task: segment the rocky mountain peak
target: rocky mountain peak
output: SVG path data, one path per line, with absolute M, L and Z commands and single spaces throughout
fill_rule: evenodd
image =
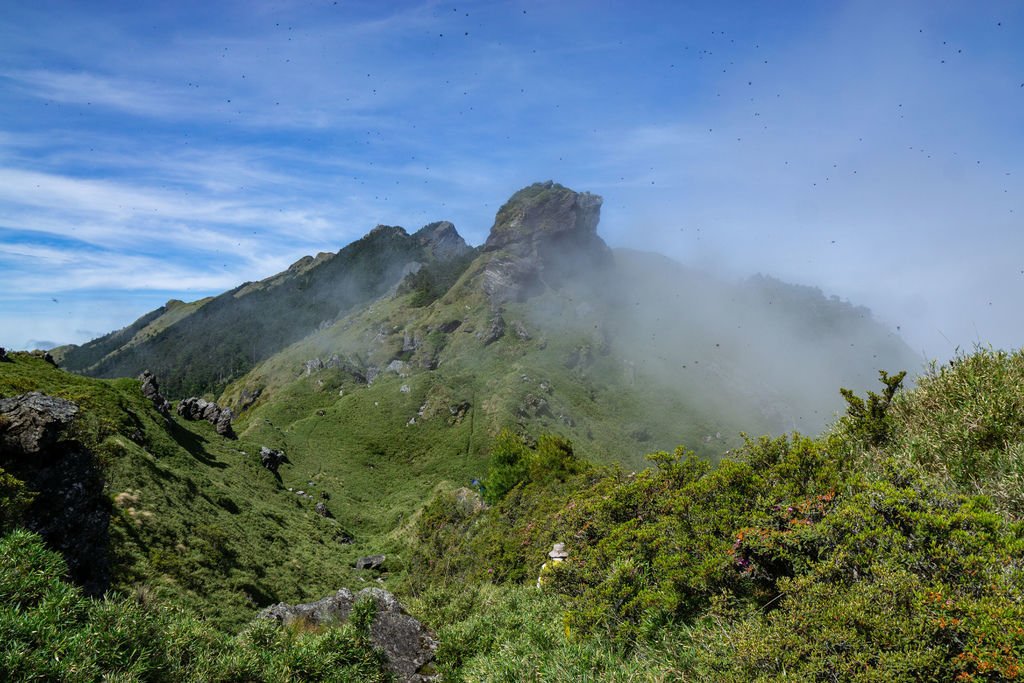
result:
M 447 221 L 439 221 L 426 225 L 413 235 L 418 239 L 420 244 L 427 248 L 435 259 L 446 260 L 464 255 L 469 252 L 470 248 L 451 222 Z
M 556 286 L 561 279 L 581 272 L 597 270 L 611 262 L 611 252 L 596 232 L 602 201 L 602 197 L 589 193 L 579 193 L 551 181 L 529 185 L 514 194 L 499 210 L 483 251 L 494 253 L 483 272 L 483 287 L 493 306 L 527 297 L 546 286 Z
M 549 180 L 531 185 L 517 192 L 499 209 L 493 226 L 484 247 L 485 251 L 497 250 L 519 243 L 534 243 L 555 238 L 572 238 L 583 243 L 599 240 L 596 235 L 596 228 L 600 218 L 601 197 L 587 192 L 579 193 Z
M 378 224 L 365 235 L 363 239 L 378 237 L 386 235 L 394 235 L 403 236 L 408 235 L 404 227 Z

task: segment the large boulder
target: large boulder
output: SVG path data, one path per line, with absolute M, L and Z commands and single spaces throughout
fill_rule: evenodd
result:
M 31 392 L 10 398 L 0 399 L 0 447 L 28 454 L 35 454 L 55 444 L 61 430 L 72 422 L 79 409 L 72 401 L 45 395 L 39 392 Z
M 419 621 L 408 614 L 390 592 L 377 588 L 366 588 L 354 595 L 349 589 L 341 589 L 336 594 L 312 603 L 293 605 L 282 603 L 264 609 L 257 618 L 273 619 L 285 624 L 298 623 L 311 626 L 326 626 L 343 624 L 347 621 L 355 604 L 363 600 L 374 600 L 376 610 L 369 628 L 369 636 L 372 643 L 383 652 L 387 659 L 389 668 L 398 680 L 409 683 L 421 683 L 438 679 L 431 671 L 431 666 L 438 643 L 435 635 Z
M 263 446 L 260 450 L 260 457 L 262 466 L 276 474 L 280 465 L 288 461 L 287 457 L 283 451 L 273 449 Z

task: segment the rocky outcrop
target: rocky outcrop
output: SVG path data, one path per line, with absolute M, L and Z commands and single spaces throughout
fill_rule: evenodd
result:
M 0 399 L 0 446 L 5 451 L 9 450 L 27 455 L 35 455 L 51 447 L 56 443 L 62 429 L 71 424 L 78 411 L 78 407 L 71 401 L 45 395 L 39 392 L 32 392 L 11 398 Z
M 377 570 L 383 570 L 387 555 L 379 554 L 359 558 L 354 565 L 356 569 Z
M 276 474 L 281 464 L 289 462 L 287 457 L 283 451 L 273 449 L 263 446 L 260 450 L 260 455 L 261 465 L 272 472 Z
M 12 362 L 8 356 L 7 351 L 4 347 L 0 347 L 0 362 Z
M 483 250 L 495 253 L 483 270 L 482 285 L 493 307 L 508 301 L 522 300 L 534 294 L 544 285 L 555 285 L 564 278 L 603 267 L 611 263 L 611 252 L 596 233 L 602 198 L 589 193 L 578 193 L 548 180 L 517 191 L 499 211 Z
M 414 235 L 425 248 L 428 253 L 434 258 L 441 261 L 448 260 L 466 255 L 472 250 L 457 231 L 452 223 L 447 221 L 439 221 L 427 225 L 418 231 Z
M 309 376 L 318 373 L 325 369 L 339 369 L 350 376 L 357 382 L 363 384 L 369 383 L 366 374 L 358 363 L 346 357 L 341 357 L 336 354 L 332 354 L 325 362 L 318 357 L 304 361 L 303 366 L 304 375 Z
M 305 375 L 309 376 L 321 370 L 325 367 L 323 361 L 318 357 L 305 361 L 303 364 Z
M 504 336 L 506 327 L 504 318 L 497 312 L 492 318 L 487 332 L 478 333 L 485 346 L 489 345 L 499 340 Z
M 354 594 L 347 589 L 341 589 L 336 594 L 312 603 L 293 605 L 282 603 L 267 608 L 260 613 L 258 618 L 276 620 L 284 624 L 298 623 L 311 626 L 327 626 L 343 624 L 348 620 L 356 603 L 371 599 L 375 604 L 375 611 L 368 635 L 374 646 L 383 652 L 387 660 L 389 668 L 399 682 L 422 683 L 438 680 L 432 671 L 432 663 L 438 643 L 435 635 L 419 621 L 408 614 L 390 592 L 377 588 L 366 588 Z
M 27 488 L 37 494 L 24 515 L 25 526 L 41 535 L 48 545 L 62 554 L 68 566 L 71 578 L 89 595 L 101 595 L 110 585 L 110 565 L 108 547 L 110 504 L 104 493 L 104 482 L 101 470 L 92 453 L 78 442 L 66 439 L 66 431 L 80 410 L 73 402 L 35 392 L 0 400 L 0 467 L 26 484 Z
M 239 411 L 242 412 L 253 406 L 262 394 L 262 388 L 256 388 L 252 390 L 244 389 L 240 392 L 239 400 L 236 405 Z
M 171 404 L 161 395 L 158 382 L 156 376 L 146 369 L 138 378 L 141 383 L 141 391 L 144 396 L 152 402 L 155 408 L 165 416 L 170 416 Z
M 229 438 L 235 438 L 232 426 L 233 413 L 230 408 L 223 408 L 214 403 L 195 396 L 180 400 L 177 410 L 177 414 L 188 420 L 205 420 L 211 423 L 220 435 Z

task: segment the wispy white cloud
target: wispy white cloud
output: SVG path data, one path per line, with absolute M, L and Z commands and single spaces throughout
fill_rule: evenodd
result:
M 66 72 L 36 69 L 5 71 L 1 76 L 37 98 L 60 102 L 112 107 L 129 113 L 150 116 L 169 116 L 180 115 L 189 109 L 189 98 L 183 89 L 173 89 L 165 85 L 137 80 L 99 75 L 94 73 Z

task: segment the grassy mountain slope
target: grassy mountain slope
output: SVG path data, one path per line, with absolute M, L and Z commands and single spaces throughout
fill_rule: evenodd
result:
M 944 427 L 918 433 L 893 427 L 891 442 L 868 443 L 852 427 L 823 438 L 746 441 L 737 434 L 823 426 L 842 403 L 837 387 L 871 388 L 879 367 L 912 369 L 916 359 L 865 310 L 768 277 L 732 284 L 654 255 L 608 249 L 596 234 L 601 199 L 546 182 L 521 190 L 499 211 L 492 236 L 479 252 L 447 251 L 396 228 L 381 228 L 338 254 L 303 260 L 279 276 L 232 290 L 165 325 L 167 310 L 106 341 L 108 371 L 144 362 L 174 392 L 226 384 L 218 401 L 236 410 L 236 442 L 219 436 L 210 425 L 163 418 L 141 394 L 135 379 L 97 380 L 62 371 L 29 354 L 0 365 L 0 398 L 34 390 L 75 400 L 82 410 L 66 439 L 83 444 L 101 463 L 110 518 L 113 587 L 202 614 L 210 623 L 155 619 L 125 602 L 122 611 L 159 639 L 184 627 L 211 646 L 194 655 L 250 661 L 256 651 L 245 629 L 231 646 L 213 629 L 235 631 L 266 603 L 308 600 L 379 577 L 350 568 L 359 556 L 386 553 L 385 586 L 405 592 L 417 614 L 441 630 L 441 666 L 452 680 L 601 679 L 772 679 L 778 667 L 818 676 L 833 646 L 867 658 L 872 637 L 887 638 L 920 655 L 877 618 L 921 635 L 926 648 L 942 635 L 926 629 L 929 619 L 944 618 L 915 593 L 910 608 L 883 602 L 887 612 L 851 611 L 875 636 L 846 635 L 858 624 L 845 621 L 837 641 L 816 637 L 828 627 L 817 614 L 833 602 L 868 605 L 918 584 L 955 593 L 963 610 L 982 610 L 979 593 L 992 598 L 999 629 L 1013 612 L 1017 570 L 1000 559 L 1017 551 L 1017 528 L 981 503 L 964 502 L 955 476 L 942 481 Z M 0 629 L 38 618 L 57 631 L 88 633 L 104 609 L 79 601 L 74 621 L 30 606 L 0 618 Z M 997 452 L 1013 413 L 980 407 L 985 439 L 963 442 L 965 464 L 984 446 Z M 570 543 L 572 560 L 542 592 L 527 588 L 554 540 Z M 946 559 L 930 547 L 962 541 L 982 579 L 928 570 Z M 780 655 L 787 618 L 809 620 L 809 654 L 796 662 Z M 256 361 L 220 364 L 233 343 L 265 334 L 268 342 Z M 899 671 L 949 671 L 950 658 L 973 650 L 945 647 Z M 362 299 L 323 317 L 328 293 L 353 286 Z M 283 449 L 289 459 L 276 476 L 259 465 L 260 446 Z M 697 451 L 702 460 L 658 455 L 652 471 L 644 455 L 681 443 Z M 891 411 L 920 426 L 929 410 L 899 398 Z M 374 273 L 418 259 L 423 269 L 371 283 Z M 939 405 L 948 391 L 965 400 L 974 384 L 958 380 L 930 394 Z M 292 653 L 290 636 L 261 631 L 259 637 Z M 890 663 L 856 664 L 840 672 L 895 671 Z M 247 674 L 208 673 L 210 677 L 286 680 L 249 669 Z M 39 550 L 23 539 L 15 563 L 33 562 Z M 1004 375 L 997 364 L 975 368 L 998 386 Z M 880 500 L 883 513 L 859 520 L 857 511 Z M 996 594 L 978 582 L 1005 569 Z M 360 263 L 331 271 L 343 252 Z M 1013 450 L 993 472 L 1013 472 Z M 16 477 L 21 470 L 6 455 L 0 466 Z M 315 503 L 325 502 L 334 519 L 315 514 Z M 472 492 L 482 484 L 488 508 Z M 850 534 L 849 519 L 869 540 Z
M 187 303 L 179 300 L 170 300 L 163 306 L 148 313 L 124 328 L 110 333 L 84 345 L 65 345 L 51 349 L 51 354 L 58 363 L 65 363 L 69 355 L 75 367 L 88 367 L 97 363 L 105 357 L 116 353 L 123 347 L 130 347 L 150 339 L 166 328 L 182 319 L 210 301 L 211 297 Z
M 99 377 L 136 376 L 146 368 L 163 378 L 168 396 L 181 397 L 214 391 L 262 360 L 343 314 L 389 291 L 413 265 L 451 257 L 467 247 L 452 229 L 439 236 L 434 223 L 412 236 L 398 227 L 380 226 L 335 254 L 325 253 L 299 260 L 286 271 L 256 283 L 248 283 L 199 305 L 192 305 L 187 314 L 171 320 L 171 314 L 181 308 L 161 307 L 124 329 L 80 346 L 62 349 L 61 356 L 67 369 Z M 438 240 L 452 240 L 455 246 L 435 257 L 433 252 Z M 151 325 L 158 320 L 166 323 L 155 328 Z
M 1024 531 L 1019 521 L 1020 480 L 1006 477 L 1019 466 L 1024 421 L 1018 408 L 1024 353 L 980 351 L 925 374 L 912 391 L 868 396 L 823 436 L 749 440 L 716 465 L 677 452 L 654 454 L 651 468 L 634 474 L 543 457 L 545 438 L 536 449 L 507 440 L 498 444 L 526 461 L 518 484 L 488 508 L 450 482 L 422 510 L 397 521 L 402 528 L 389 538 L 404 560 L 389 581 L 402 580 L 406 603 L 440 633 L 438 665 L 446 680 L 888 680 L 1015 680 L 1023 671 Z M 100 455 L 115 491 L 131 485 L 132 505 L 114 514 L 112 536 L 135 568 L 131 598 L 85 599 L 62 579 L 61 562 L 20 530 L 0 539 L 0 666 L 14 681 L 42 677 L 91 680 L 104 675 L 140 680 L 387 680 L 355 628 L 306 632 L 253 623 L 232 637 L 152 596 L 166 595 L 217 613 L 216 602 L 189 593 L 181 575 L 145 572 L 140 550 L 174 549 L 201 576 L 213 598 L 229 601 L 246 566 L 264 565 L 275 549 L 258 538 L 279 533 L 298 545 L 314 530 L 298 521 L 305 511 L 281 505 L 278 483 L 227 461 L 248 439 L 230 442 L 191 425 L 168 426 L 138 395 L 137 382 L 76 379 L 28 354 L 0 366 L 0 396 L 35 389 L 72 397 L 84 408 L 73 434 Z M 246 497 L 214 504 L 261 506 L 243 530 L 201 502 L 219 484 Z M 534 587 L 540 565 L 554 540 L 566 542 L 570 557 L 547 573 L 541 590 Z M 296 548 L 309 569 L 301 580 L 315 586 L 321 572 L 335 571 L 336 555 L 317 566 L 314 552 Z M 208 519 L 224 532 L 218 547 L 195 523 Z M 286 561 L 275 577 L 265 565 L 268 588 L 299 569 Z M 234 571 L 218 573 L 226 549 L 235 549 Z M 206 439 L 194 452 L 180 445 L 189 438 Z M 159 501 L 163 495 L 179 497 L 171 508 Z
M 316 515 L 314 506 L 330 488 L 303 485 L 312 495 L 300 497 L 259 464 L 259 441 L 223 439 L 208 423 L 163 418 L 141 394 L 137 379 L 97 380 L 65 372 L 30 354 L 13 354 L 13 362 L 0 364 L 0 397 L 37 391 L 74 401 L 81 410 L 64 441 L 84 444 L 99 464 L 105 484 L 101 494 L 110 507 L 109 544 L 112 554 L 112 589 L 127 591 L 140 584 L 157 596 L 200 612 L 220 626 L 234 627 L 249 619 L 255 608 L 281 601 L 311 600 L 358 581 L 351 567 L 360 550 L 348 541 L 348 532 L 339 521 Z M 0 456 L 0 467 L 17 476 L 23 465 L 14 454 Z M 58 491 L 39 494 L 34 506 L 62 506 Z M 336 503 L 325 500 L 330 510 Z
M 859 390 L 873 386 L 879 367 L 916 368 L 919 362 L 901 340 L 872 319 L 868 311 L 825 296 L 819 291 L 762 277 L 732 284 L 650 253 L 608 250 L 596 233 L 600 199 L 547 182 L 523 189 L 501 208 L 486 246 L 447 289 L 425 298 L 407 279 L 399 289 L 319 330 L 263 362 L 224 390 L 221 401 L 236 408 L 243 429 L 264 430 L 268 419 L 282 434 L 280 445 L 342 479 L 349 460 L 372 458 L 374 442 L 398 443 L 428 462 L 463 462 L 458 468 L 439 467 L 466 480 L 479 477 L 482 458 L 499 429 L 513 425 L 521 434 L 558 433 L 572 440 L 584 458 L 640 467 L 645 453 L 683 442 L 712 460 L 741 442 L 737 433 L 821 429 L 842 405 L 832 387 L 843 385 Z M 323 456 L 322 440 L 343 438 L 350 444 L 341 460 Z

